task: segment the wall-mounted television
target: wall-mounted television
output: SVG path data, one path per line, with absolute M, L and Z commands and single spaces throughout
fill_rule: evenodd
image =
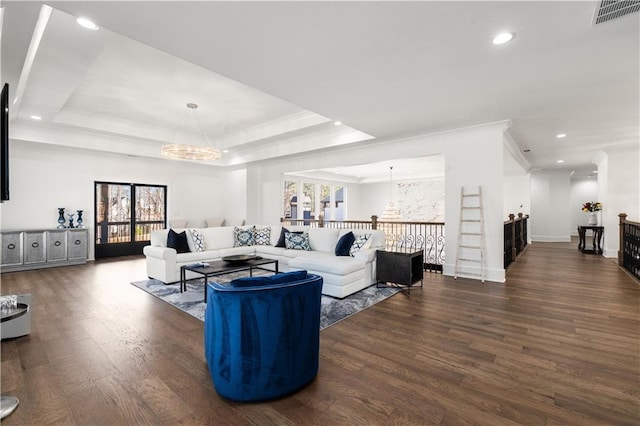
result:
M 8 83 L 5 83 L 2 89 L 0 100 L 0 202 L 9 200 L 10 191 L 9 182 L 9 87 Z

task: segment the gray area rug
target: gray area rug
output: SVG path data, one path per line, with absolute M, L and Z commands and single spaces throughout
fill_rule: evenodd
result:
M 343 299 L 339 299 L 323 295 L 321 303 L 321 330 L 379 302 L 399 292 L 396 288 L 376 288 L 375 284 Z M 167 285 L 155 279 L 136 281 L 131 284 L 145 291 L 182 310 L 203 322 L 206 305 L 203 300 L 204 296 L 203 279 L 195 279 L 187 282 L 187 292 L 180 293 L 178 284 Z M 217 282 L 224 283 L 242 275 L 229 274 L 216 278 Z

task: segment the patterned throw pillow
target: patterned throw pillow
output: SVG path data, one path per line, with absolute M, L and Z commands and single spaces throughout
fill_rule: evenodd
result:
M 193 244 L 196 253 L 197 252 L 201 252 L 205 251 L 206 247 L 203 235 L 197 230 L 195 229 L 190 229 L 190 233 Z
M 361 250 L 361 249 L 366 248 L 368 240 L 371 238 L 371 234 L 365 234 L 358 236 L 353 243 L 349 251 L 350 256 L 355 256 L 355 252 L 356 253 Z
M 251 228 L 243 229 L 238 227 L 234 227 L 234 247 L 245 246 L 251 246 L 255 244 L 254 234 L 255 230 L 255 226 L 249 227 Z
M 259 229 L 254 227 L 254 237 L 255 245 L 270 245 L 271 243 L 270 232 L 271 231 L 270 226 L 269 226 Z
M 308 233 L 299 234 L 295 233 L 287 232 L 285 235 L 285 243 L 286 249 L 300 250 L 304 250 L 309 251 L 311 250 Z

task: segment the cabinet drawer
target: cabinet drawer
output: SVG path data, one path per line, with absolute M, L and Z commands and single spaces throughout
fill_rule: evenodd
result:
M 38 232 L 34 233 L 28 232 L 24 232 L 24 264 L 46 262 L 45 241 L 45 232 Z
M 67 240 L 66 242 L 67 232 L 65 231 L 47 231 L 47 261 L 51 262 L 60 261 L 65 261 L 67 258 Z
M 70 230 L 68 234 L 68 260 L 79 259 L 86 259 L 88 256 L 88 230 Z
M 6 266 L 19 265 L 23 263 L 22 248 L 22 232 L 17 233 L 8 233 L 0 235 L 1 241 L 0 245 L 2 252 L 2 266 Z

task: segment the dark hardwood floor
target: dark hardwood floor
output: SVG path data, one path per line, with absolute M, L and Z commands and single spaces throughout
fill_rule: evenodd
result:
M 337 424 L 548 425 L 640 425 L 640 289 L 611 259 L 579 253 L 574 245 L 534 243 L 509 271 L 507 284 L 485 283 L 425 273 L 425 289 L 412 291 L 410 298 L 400 293 L 321 332 L 321 372 L 311 385 L 290 397 L 266 403 L 238 404 L 221 399 L 215 392 L 203 357 L 203 323 L 128 284 L 145 277 L 144 259 L 94 262 L 81 266 L 2 274 L 1 294 L 33 293 L 32 335 L 1 342 L 1 394 L 18 396 L 22 402 L 16 412 L 1 423 L 8 425 L 70 424 L 74 425 L 203 424 Z

